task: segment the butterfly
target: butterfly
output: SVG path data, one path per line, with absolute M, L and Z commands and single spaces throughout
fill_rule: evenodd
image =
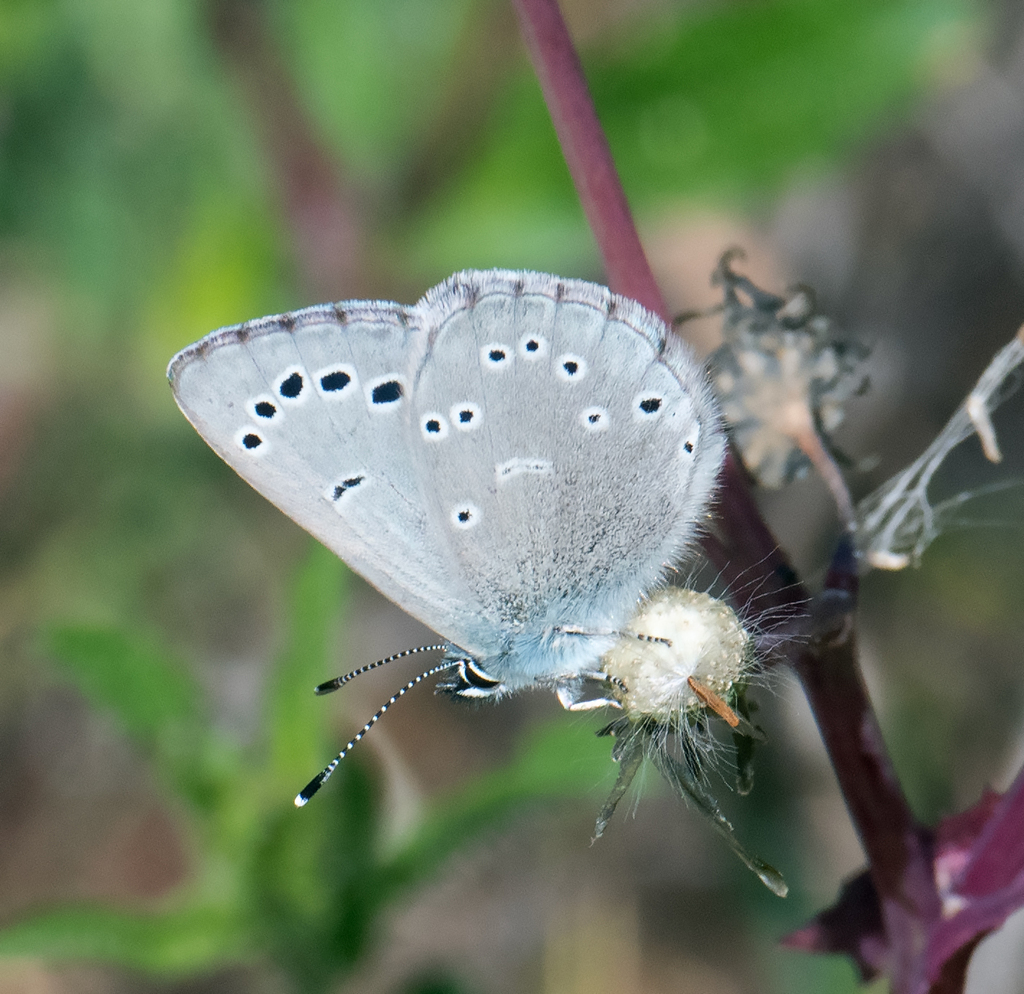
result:
M 383 301 L 348 301 L 309 308 L 218 330 L 174 356 L 167 371 L 177 404 L 202 437 L 243 478 L 399 606 L 442 636 L 443 659 L 393 698 L 430 675 L 443 674 L 438 688 L 458 698 L 495 700 L 525 688 L 550 687 L 569 710 L 619 704 L 615 693 L 587 697 L 593 687 L 616 689 L 599 664 L 642 604 L 687 553 L 706 517 L 725 449 L 725 434 L 704 372 L 685 344 L 642 306 L 593 283 L 532 272 L 493 270 L 457 272 L 410 307 Z M 321 786 L 359 735 L 295 800 L 302 805 Z M 320 687 L 333 689 L 352 675 Z

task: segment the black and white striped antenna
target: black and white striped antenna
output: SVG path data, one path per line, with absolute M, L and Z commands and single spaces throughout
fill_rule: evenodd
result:
M 391 696 L 327 766 L 303 788 L 294 800 L 296 807 L 304 807 L 330 777 L 343 759 L 389 709 L 393 704 L 425 679 L 458 665 L 461 660 L 447 660 L 428 669 L 411 680 Z M 343 676 L 338 677 L 317 686 L 313 692 L 319 696 L 336 690 L 359 675 L 399 659 L 423 652 L 449 649 L 448 643 L 443 643 L 409 649 L 358 668 Z
M 447 642 L 408 649 L 358 668 L 343 676 L 338 677 L 320 684 L 314 689 L 314 693 L 319 696 L 333 692 L 356 677 L 379 667 L 397 660 L 423 652 L 448 650 L 449 646 Z

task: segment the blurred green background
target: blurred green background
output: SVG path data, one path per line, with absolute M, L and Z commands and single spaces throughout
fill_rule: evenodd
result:
M 780 671 L 759 696 L 771 743 L 759 755 L 753 796 L 723 799 L 742 839 L 786 873 L 792 895 L 776 900 L 651 776 L 634 816 L 624 809 L 592 848 L 593 817 L 615 773 L 598 720 L 567 715 L 545 694 L 474 711 L 422 691 L 403 700 L 308 809 L 296 813 L 290 798 L 411 672 L 371 673 L 334 698 L 313 699 L 312 684 L 431 637 L 337 563 L 218 461 L 176 410 L 163 375 L 170 354 L 218 326 L 330 299 L 381 298 L 411 302 L 456 268 L 500 265 L 603 278 L 508 5 L 498 0 L 3 0 L 0 21 L 0 992 L 142 991 L 583 992 L 838 994 L 856 989 L 849 964 L 779 951 L 775 940 L 830 900 L 862 859 L 800 691 Z M 707 277 L 723 249 L 744 246 L 747 273 L 771 290 L 806 281 L 847 333 L 871 346 L 872 391 L 852 407 L 839 444 L 878 467 L 850 478 L 861 496 L 919 453 L 1024 316 L 1024 15 L 1014 0 L 566 0 L 564 6 L 657 276 L 677 311 L 714 303 Z M 975 801 L 985 784 L 1005 786 L 1023 757 L 1020 491 L 968 504 L 969 521 L 934 545 L 921 569 L 867 578 L 862 615 L 864 664 L 892 751 L 915 809 L 930 821 Z M 822 487 L 812 479 L 764 497 L 765 514 L 812 584 L 818 581 L 837 527 Z M 939 481 L 948 493 L 1022 475 L 1021 404 L 1011 401 L 997 419 L 1008 459 L 994 472 L 968 442 Z M 1024 991 L 1024 940 L 1014 923 L 978 954 L 971 991 Z M 714 321 L 691 326 L 701 352 L 715 346 Z

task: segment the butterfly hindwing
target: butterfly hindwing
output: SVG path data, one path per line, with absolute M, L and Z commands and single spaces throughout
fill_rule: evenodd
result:
M 445 524 L 460 569 L 493 630 L 566 623 L 592 629 L 623 624 L 637 601 L 693 535 L 698 506 L 702 513 L 721 454 L 721 445 L 697 467 L 702 419 L 708 440 L 718 437 L 714 411 L 694 362 L 681 344 L 665 341 L 663 324 L 634 304 L 592 284 L 540 275 L 497 271 L 459 274 L 425 298 L 432 315 L 422 320 L 433 329 L 415 380 L 411 415 L 421 422 L 433 412 L 449 413 L 449 431 L 412 450 L 434 519 Z M 471 415 L 470 425 L 458 426 L 463 411 Z

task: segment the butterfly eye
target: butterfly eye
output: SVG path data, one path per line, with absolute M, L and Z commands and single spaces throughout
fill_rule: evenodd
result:
M 341 514 L 344 506 L 344 499 L 346 495 L 366 484 L 367 478 L 364 473 L 352 473 L 343 478 L 339 479 L 326 490 L 325 495 L 335 506 Z
M 522 337 L 519 343 L 518 352 L 521 357 L 527 360 L 532 361 L 540 359 L 544 357 L 548 354 L 548 342 L 541 336 L 533 334 L 529 334 Z
M 377 404 L 388 404 L 396 402 L 402 397 L 403 392 L 401 384 L 396 380 L 390 380 L 373 388 L 372 393 L 372 403 Z
M 454 527 L 461 530 L 466 530 L 477 525 L 480 519 L 480 513 L 478 508 L 471 503 L 467 502 L 453 508 L 450 515 L 451 522 Z
M 660 395 L 652 393 L 641 394 L 634 398 L 634 415 L 637 420 L 653 420 L 659 417 L 664 409 L 664 398 Z
M 371 410 L 380 410 L 393 409 L 399 406 L 406 393 L 405 385 L 401 377 L 394 374 L 388 374 L 371 381 L 366 388 L 366 394 Z
M 248 402 L 247 407 L 254 419 L 259 423 L 271 422 L 282 417 L 281 405 L 268 395 L 262 395 Z
M 236 445 L 246 454 L 257 457 L 265 456 L 269 449 L 269 445 L 261 434 L 253 428 L 247 427 L 239 430 L 235 436 Z
M 327 400 L 339 400 L 354 396 L 357 391 L 358 382 L 355 367 L 345 364 L 338 364 L 320 369 L 313 378 L 319 394 Z
M 342 371 L 336 371 L 324 375 L 320 380 L 321 389 L 325 392 L 337 392 L 345 388 L 351 381 L 351 377 L 346 373 Z
M 695 452 L 701 438 L 701 428 L 699 423 L 692 423 L 681 437 L 682 441 L 679 445 L 679 450 L 680 456 L 684 458 L 692 456 Z

